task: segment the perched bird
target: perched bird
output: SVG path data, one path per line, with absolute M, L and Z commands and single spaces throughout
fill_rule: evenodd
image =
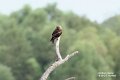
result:
M 56 29 L 53 31 L 51 40 L 50 40 L 53 44 L 56 38 L 57 40 L 58 38 L 58 36 L 59 38 L 62 33 L 62 29 L 61 26 L 56 26 Z

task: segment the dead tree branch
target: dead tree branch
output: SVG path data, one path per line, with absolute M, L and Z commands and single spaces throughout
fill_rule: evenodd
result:
M 75 80 L 77 78 L 75 77 L 71 77 L 66 79 L 64 80 Z
M 78 51 L 72 52 L 74 53 L 67 55 L 63 60 L 61 54 L 60 55 L 59 45 L 60 41 L 60 37 L 58 37 L 58 38 L 54 40 L 55 48 L 57 56 L 57 61 L 54 62 L 44 73 L 39 80 L 47 80 L 48 77 L 51 72 L 59 66 L 67 61 L 72 57 L 78 53 Z
M 72 57 L 78 53 L 78 51 L 73 52 L 72 54 L 68 55 L 63 59 L 53 63 L 44 73 L 40 79 L 38 80 L 47 80 L 48 77 L 51 72 L 56 68 L 67 61 Z
M 60 41 L 60 37 L 57 37 L 59 38 L 54 40 L 56 41 L 54 41 L 56 53 L 58 60 L 62 60 L 62 57 L 60 53 L 59 46 Z

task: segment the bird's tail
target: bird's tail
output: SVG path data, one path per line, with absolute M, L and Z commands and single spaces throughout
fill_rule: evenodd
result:
M 53 43 L 54 43 L 54 37 L 52 37 L 50 41 Z

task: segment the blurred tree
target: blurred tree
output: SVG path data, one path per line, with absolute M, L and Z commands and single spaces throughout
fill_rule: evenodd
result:
M 14 18 L 16 21 L 18 25 L 22 24 L 22 21 L 23 23 L 25 19 L 31 12 L 32 11 L 30 6 L 28 5 L 26 5 L 23 7 L 24 8 L 19 11 L 13 12 L 10 16 L 10 18 Z
M 28 59 L 26 63 L 29 64 L 27 66 L 29 70 L 28 69 L 29 73 L 28 71 L 26 78 L 27 77 L 28 80 L 35 80 L 39 78 L 40 76 L 41 74 L 42 76 L 42 72 L 41 67 L 38 62 L 37 62 L 35 58 L 32 58 Z
M 37 9 L 32 12 L 27 16 L 26 17 L 26 18 L 23 23 L 22 25 L 25 27 L 31 27 L 34 31 L 38 31 L 42 29 L 46 23 L 47 21 L 47 15 L 45 11 L 46 10 L 41 9 Z
M 14 76 L 13 76 L 10 68 L 4 65 L 0 64 L 0 80 L 15 80 Z
M 120 28 L 119 25 L 120 27 L 120 15 L 115 15 L 117 16 L 114 16 L 110 18 L 102 23 L 102 26 L 110 28 L 114 31 L 119 35 L 120 35 L 120 30 L 119 32 Z
M 79 80 L 97 80 L 102 79 L 97 77 L 97 73 L 101 71 L 110 72 L 114 72 L 118 74 L 120 71 L 120 67 L 119 63 L 120 59 L 119 54 L 120 50 L 119 21 L 120 20 L 119 15 L 109 19 L 101 24 L 97 24 L 96 22 L 92 22 L 84 16 L 79 16 L 76 14 L 72 12 L 66 12 L 66 13 L 58 9 L 56 3 L 52 4 L 48 4 L 46 7 L 33 10 L 29 5 L 26 5 L 21 9 L 15 12 L 14 12 L 7 16 L 2 14 L 0 14 L 0 63 L 4 65 L 0 65 L 0 71 L 4 70 L 5 72 L 4 76 L 5 75 L 9 73 L 10 74 L 15 77 L 16 80 L 35 80 L 39 78 L 46 68 L 51 62 L 55 61 L 55 52 L 52 43 L 49 41 L 51 37 L 51 35 L 55 27 L 55 25 L 61 25 L 63 29 L 63 33 L 61 37 L 60 48 L 63 57 L 65 56 L 64 55 L 68 54 L 75 50 L 79 50 L 80 53 L 81 54 L 71 60 L 71 62 L 63 65 L 51 74 L 50 79 L 51 80 L 62 80 L 72 76 L 74 76 Z M 119 77 L 116 77 L 116 80 L 119 80 Z M 5 65 L 7 69 L 3 69 Z M 111 77 L 106 79 L 111 80 Z M 103 79 L 101 80 L 105 80 L 106 78 L 101 78 Z M 4 75 L 0 72 L 1 76 Z M 14 80 L 15 79 L 9 78 L 10 79 Z M 115 78 L 112 79 L 115 80 Z
M 44 8 L 47 13 L 47 17 L 49 21 L 53 20 L 59 22 L 59 24 L 62 20 L 61 19 L 63 18 L 63 14 L 61 10 L 57 9 L 57 4 L 55 3 L 53 4 L 49 4 Z
M 14 26 L 14 27 L 11 28 L 7 27 L 9 28 L 5 30 L 5 34 L 4 32 L 1 32 L 0 37 L 1 37 L 0 40 L 1 49 L 0 54 L 3 56 L 0 56 L 0 62 L 10 67 L 11 67 L 13 74 L 18 78 L 15 78 L 19 80 L 24 79 L 24 74 L 26 74 L 24 68 L 27 67 L 23 64 L 25 64 L 24 61 L 25 61 L 30 57 L 32 56 L 31 51 L 32 53 L 32 49 L 29 42 L 28 42 L 26 38 L 26 34 L 25 34 L 23 29 L 19 28 L 18 28 Z

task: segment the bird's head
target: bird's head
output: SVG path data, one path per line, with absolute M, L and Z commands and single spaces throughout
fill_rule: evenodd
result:
M 62 27 L 58 25 L 58 26 L 55 27 L 58 29 L 62 29 Z

